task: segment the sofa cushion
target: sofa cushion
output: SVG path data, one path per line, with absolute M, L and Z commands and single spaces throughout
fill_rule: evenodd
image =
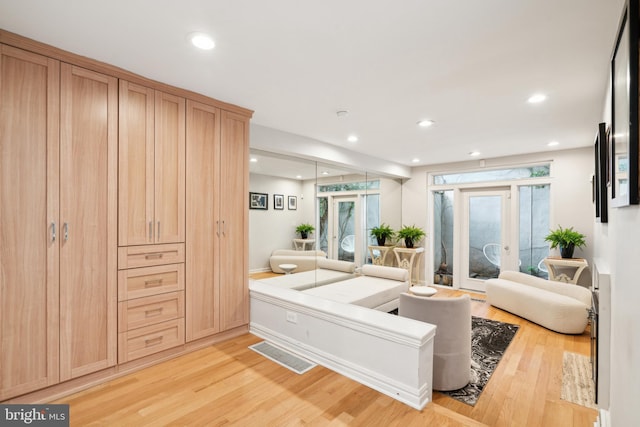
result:
M 303 292 L 309 294 L 325 298 L 329 300 L 345 303 L 352 304 L 375 309 L 381 307 L 385 307 L 388 303 L 398 300 L 400 294 L 408 290 L 408 282 L 372 276 L 361 276 L 355 278 L 305 290 Z
M 399 281 L 408 281 L 409 279 L 407 270 L 401 268 L 393 267 L 382 266 L 370 264 L 362 265 L 361 272 L 363 275 Z

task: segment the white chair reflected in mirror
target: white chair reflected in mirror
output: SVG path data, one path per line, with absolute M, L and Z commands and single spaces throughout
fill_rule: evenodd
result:
M 355 235 L 347 235 L 341 240 L 340 246 L 343 252 L 342 255 L 339 259 L 350 261 L 354 260 L 355 244 Z

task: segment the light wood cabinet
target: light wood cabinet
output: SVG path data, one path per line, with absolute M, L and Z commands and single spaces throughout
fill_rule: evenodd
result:
M 58 238 L 53 238 L 54 224 L 58 224 L 59 199 L 58 195 L 59 105 L 59 62 L 6 46 L 0 46 L 0 224 L 0 400 L 55 384 L 59 379 L 59 255 Z
M 184 242 L 185 236 L 185 98 L 172 95 L 121 80 L 119 92 L 119 246 Z
M 116 203 L 117 193 L 117 79 L 6 46 L 0 46 L 2 53 L 0 61 L 0 94 L 2 109 L 0 116 L 0 237 L 1 241 L 0 266 L 0 347 L 0 400 L 21 394 L 115 365 L 117 352 L 116 283 L 117 265 Z
M 117 79 L 63 63 L 61 69 L 60 185 L 60 342 L 61 380 L 71 379 L 115 365 L 117 357 L 117 115 Z
M 186 291 L 186 340 L 191 341 L 248 323 L 248 284 L 246 259 L 247 223 L 247 204 L 248 118 L 238 114 L 233 114 L 208 105 L 187 100 L 187 186 Z
M 118 273 L 118 362 L 123 363 L 183 344 L 185 339 L 184 321 L 185 313 L 184 291 L 185 283 L 184 244 L 166 244 L 164 245 L 148 245 L 119 248 Z
M 251 111 L 176 88 L 0 30 L 0 401 L 39 401 L 119 376 L 122 370 L 140 369 L 170 355 L 183 354 L 220 339 L 216 334 L 234 329 L 223 337 L 244 333 L 249 320 L 247 267 L 248 213 L 248 134 Z M 189 106 L 189 129 L 187 129 L 187 97 Z M 191 142 L 187 160 L 187 136 Z

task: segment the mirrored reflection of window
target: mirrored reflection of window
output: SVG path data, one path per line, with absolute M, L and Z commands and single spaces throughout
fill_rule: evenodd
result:
M 550 174 L 550 165 L 548 164 L 534 166 L 517 168 L 493 170 L 433 175 L 434 185 L 473 183 L 516 180 L 519 179 L 526 179 L 534 177 L 548 177 Z
M 454 220 L 454 197 L 453 190 L 447 190 L 434 192 L 434 210 L 433 214 L 434 222 L 433 243 L 434 279 L 433 283 L 448 286 L 452 286 L 453 282 L 453 260 L 454 242 L 453 238 Z
M 548 233 L 550 228 L 549 220 L 550 198 L 550 185 L 543 185 L 523 186 L 519 187 L 519 254 L 521 262 L 520 271 L 539 277 L 548 278 L 548 273 L 543 260 L 549 253 L 549 244 L 544 239 Z

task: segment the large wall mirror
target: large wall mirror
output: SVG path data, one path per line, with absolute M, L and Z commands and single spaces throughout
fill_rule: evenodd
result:
M 250 211 L 249 265 L 251 277 L 259 279 L 273 275 L 271 257 L 275 250 L 311 250 L 322 251 L 321 256 L 330 259 L 354 262 L 357 267 L 367 263 L 373 263 L 380 252 L 374 248 L 377 244 L 371 233 L 371 228 L 385 224 L 396 230 L 401 227 L 402 185 L 401 180 L 353 168 L 256 150 L 252 150 L 250 161 L 250 197 L 267 201 L 266 206 L 254 206 Z M 301 224 L 311 224 L 315 230 L 304 239 L 295 229 Z M 390 257 L 386 263 L 393 266 L 393 261 Z

